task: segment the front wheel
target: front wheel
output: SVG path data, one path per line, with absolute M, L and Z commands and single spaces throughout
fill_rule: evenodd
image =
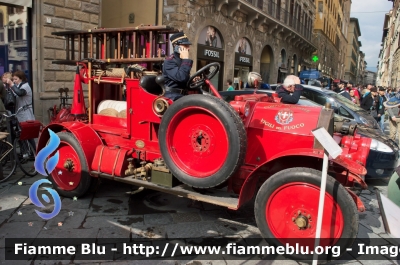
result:
M 0 152 L 1 152 L 0 156 L 0 160 L 2 171 L 0 175 L 0 183 L 5 181 L 11 177 L 15 171 L 17 164 L 17 160 L 16 162 L 13 150 L 13 146 L 8 142 L 4 141 L 0 141 Z
M 247 137 L 245 128 L 241 119 L 232 107 L 224 101 L 215 97 L 203 95 L 189 95 L 181 98 L 169 107 L 163 117 L 160 125 L 159 134 L 159 143 L 162 156 L 166 164 L 176 178 L 182 182 L 193 187 L 200 188 L 205 188 L 214 187 L 224 182 L 237 171 L 243 163 L 245 157 L 247 146 Z
M 270 177 L 261 187 L 257 195 L 255 203 L 255 214 L 257 225 L 266 241 L 272 245 L 279 246 L 294 245 L 298 244 L 313 251 L 316 229 L 321 179 L 321 172 L 313 169 L 305 168 L 291 168 L 279 172 Z M 333 178 L 328 176 L 327 181 L 325 197 L 320 247 L 335 246 L 340 246 L 341 253 L 329 253 L 325 256 L 320 256 L 319 260 L 326 259 L 337 258 L 344 252 L 347 247 L 351 247 L 357 235 L 358 229 L 358 214 L 356 206 L 352 198 L 343 186 Z M 289 258 L 312 260 L 312 255 L 294 255 Z
M 87 192 L 91 184 L 92 179 L 88 172 L 88 167 L 84 153 L 78 141 L 73 134 L 66 132 L 60 132 L 56 134 L 60 137 L 60 143 L 57 149 L 59 152 L 59 160 L 54 170 L 50 174 L 49 178 L 58 193 L 65 197 L 81 197 Z
M 36 156 L 36 150 L 34 145 L 28 140 L 21 140 L 17 137 L 14 141 L 14 155 L 18 165 L 23 172 L 28 176 L 32 177 L 36 175 L 38 173 L 35 168 L 34 164 Z

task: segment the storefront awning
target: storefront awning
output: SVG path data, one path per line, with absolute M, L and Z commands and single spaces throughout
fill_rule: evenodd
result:
M 21 6 L 27 7 L 31 8 L 32 6 L 32 0 L 1 0 L 0 3 L 0 5 L 4 3 L 7 4 Z

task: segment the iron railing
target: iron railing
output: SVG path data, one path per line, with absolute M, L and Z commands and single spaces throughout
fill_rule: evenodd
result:
M 309 41 L 311 41 L 312 27 L 312 20 L 305 16 L 308 20 L 307 25 L 294 16 L 296 15 L 291 15 L 288 11 L 275 3 L 271 0 L 268 1 L 265 6 L 263 0 L 244 0 L 248 3 L 263 11 L 265 13 L 271 17 L 277 20 L 283 24 L 289 27 L 294 31 L 298 33 L 303 37 Z
M 11 43 L 13 43 L 14 47 L 17 46 L 27 46 L 27 40 L 15 40 Z

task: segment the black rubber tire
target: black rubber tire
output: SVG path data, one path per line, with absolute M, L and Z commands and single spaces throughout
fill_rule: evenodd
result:
M 279 246 L 283 245 L 274 235 L 271 231 L 266 219 L 266 205 L 269 198 L 273 193 L 277 189 L 283 185 L 295 182 L 309 183 L 320 187 L 321 181 L 321 171 L 308 168 L 291 168 L 280 171 L 272 176 L 264 182 L 257 194 L 255 202 L 255 219 L 262 235 L 270 245 Z M 358 233 L 359 217 L 357 209 L 353 199 L 342 185 L 328 174 L 327 178 L 326 193 L 330 194 L 338 204 L 342 212 L 344 221 L 344 228 L 340 239 L 336 242 L 335 246 L 340 246 L 341 255 L 345 253 L 347 247 L 351 247 Z M 297 260 L 312 260 L 312 255 L 285 255 L 289 258 Z M 318 257 L 319 261 L 323 263 L 331 259 L 336 259 L 340 257 L 332 257 L 329 255 Z M 284 216 L 282 216 L 282 222 L 284 222 Z M 290 229 L 288 224 L 286 228 Z M 308 196 L 308 194 L 304 194 L 304 196 Z M 291 203 L 288 200 L 288 205 Z
M 17 161 L 16 161 L 13 149 L 13 146 L 9 143 L 5 141 L 0 142 L 1 147 L 0 148 L 3 153 L 8 152 L 3 158 L 0 162 L 2 167 L 2 176 L 0 179 L 0 183 L 5 181 L 11 177 L 14 173 L 16 169 L 17 165 Z
M 221 99 L 208 95 L 202 95 L 196 94 L 182 97 L 171 105 L 163 116 L 159 130 L 159 143 L 162 156 L 166 164 L 176 178 L 187 185 L 198 188 L 208 188 L 217 186 L 227 180 L 243 163 L 246 154 L 247 144 L 247 134 L 243 122 L 235 110 L 227 103 Z M 208 109 L 221 121 L 228 135 L 228 147 L 229 151 L 226 159 L 220 170 L 213 174 L 203 178 L 199 178 L 188 174 L 176 165 L 174 163 L 169 154 L 167 144 L 166 134 L 172 119 L 176 113 L 192 106 Z
M 64 142 L 68 143 L 75 151 L 79 157 L 81 165 L 81 180 L 79 184 L 76 189 L 72 190 L 65 190 L 58 186 L 51 173 L 50 172 L 49 179 L 52 183 L 54 187 L 60 195 L 71 198 L 76 197 L 81 197 L 85 195 L 91 185 L 92 178 L 88 172 L 89 167 L 88 167 L 84 153 L 78 141 L 72 133 L 66 132 L 60 132 L 56 134 L 59 136 L 61 143 Z M 60 158 L 62 155 L 60 152 Z
M 14 156 L 20 169 L 24 172 L 25 175 L 31 177 L 35 176 L 38 172 L 36 170 L 34 166 L 34 161 L 36 157 L 36 147 L 28 140 L 19 140 L 19 138 L 15 138 L 13 146 L 14 146 Z M 26 160 L 22 159 L 21 158 L 21 145 L 25 145 L 24 146 L 29 148 L 29 152 L 30 160 L 31 161 L 26 162 Z M 33 156 L 32 158 L 30 155 L 34 155 Z

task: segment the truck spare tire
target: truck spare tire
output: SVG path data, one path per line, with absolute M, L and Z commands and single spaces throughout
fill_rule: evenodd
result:
M 164 115 L 161 122 L 159 130 L 159 143 L 162 156 L 166 164 L 177 179 L 190 186 L 198 188 L 205 188 L 214 187 L 226 181 L 243 163 L 245 157 L 247 146 L 247 135 L 243 122 L 235 110 L 227 103 L 221 99 L 207 95 L 199 95 L 195 94 L 182 97 L 171 105 Z

